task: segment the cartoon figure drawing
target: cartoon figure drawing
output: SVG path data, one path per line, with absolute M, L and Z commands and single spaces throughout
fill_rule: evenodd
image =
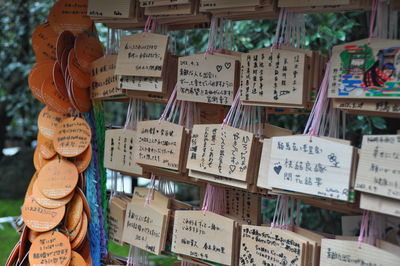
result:
M 392 47 L 383 50 L 379 50 L 375 57 L 374 52 L 368 45 L 348 45 L 343 52 L 340 53 L 340 57 L 342 65 L 342 82 L 344 86 L 341 90 L 346 93 L 356 92 L 359 96 L 361 92 L 365 92 L 365 96 L 381 96 L 396 92 L 396 96 L 400 96 L 400 78 L 398 69 L 400 68 L 400 47 Z

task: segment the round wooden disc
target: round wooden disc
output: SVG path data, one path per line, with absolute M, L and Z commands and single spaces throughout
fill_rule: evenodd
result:
M 79 173 L 83 173 L 86 170 L 90 163 L 92 155 L 92 149 L 90 144 L 89 146 L 83 153 L 72 159 L 72 162 L 75 164 L 77 168 Z
M 82 88 L 76 85 L 76 82 L 72 81 L 71 86 L 71 90 L 74 101 L 78 111 L 81 113 L 86 113 L 90 111 L 92 107 L 92 104 L 90 94 L 90 89 L 88 88 Z
M 51 27 L 48 22 L 41 24 L 36 28 L 32 34 L 32 47 L 35 53 L 36 57 L 36 62 L 41 62 L 47 60 L 56 60 L 56 51 L 55 47 L 56 47 L 57 34 Z
M 67 30 L 63 31 L 58 35 L 58 36 L 56 44 L 56 53 L 57 59 L 60 63 L 62 60 L 62 55 L 65 50 L 68 52 L 74 47 L 75 37 L 73 33 Z
M 68 205 L 67 208 L 67 213 L 65 223 L 66 227 L 68 231 L 72 231 L 78 224 L 81 219 L 83 210 L 83 203 L 82 199 L 78 193 L 75 193 L 74 197 Z
M 39 232 L 45 232 L 53 229 L 60 223 L 64 216 L 65 212 L 65 206 L 60 207 L 55 209 L 49 209 L 41 207 L 33 198 L 31 195 L 30 197 L 26 198 L 22 207 L 22 216 L 25 224 L 32 230 Z
M 59 124 L 65 117 L 64 115 L 53 110 L 47 106 L 45 106 L 41 111 L 38 118 L 38 126 L 39 132 L 47 138 L 52 139 L 54 138 L 55 133 L 56 129 Z
M 91 136 L 91 131 L 90 127 L 84 119 L 80 118 L 72 118 L 72 117 L 63 120 L 58 126 L 56 135 L 53 140 L 53 144 L 56 151 L 61 155 L 65 157 L 75 157 L 83 153 L 87 149 L 90 144 Z
M 58 61 L 56 62 L 55 63 L 53 69 L 53 81 L 55 85 L 57 90 L 64 98 L 68 98 L 67 89 L 65 84 L 65 80 L 62 72 L 60 63 Z
M 32 177 L 26 192 L 25 195 L 25 199 L 30 196 L 32 195 L 33 191 L 33 187 L 35 182 L 36 182 L 38 174 L 38 171 L 36 171 Z
M 67 69 L 68 59 L 69 51 L 65 50 L 64 50 L 62 54 L 61 60 L 60 64 L 61 70 L 64 76 L 65 81 L 66 80 L 65 76 Z
M 37 137 L 37 147 L 38 147 L 40 152 L 43 157 L 43 158 L 48 160 L 55 156 L 56 154 L 56 152 L 53 146 L 53 142 L 52 139 L 47 138 L 43 135 L 42 135 L 39 130 Z
M 42 85 L 42 94 L 44 102 L 47 105 L 52 109 L 57 112 L 64 114 L 66 114 L 73 110 L 73 108 L 71 104 L 68 99 L 69 98 L 64 98 L 58 91 L 54 83 L 52 75 L 51 76 L 45 79 Z
M 73 81 L 76 82 L 76 85 L 82 88 L 89 88 L 91 79 L 90 74 L 84 72 L 81 68 L 75 56 L 75 54 L 74 49 L 71 49 L 68 56 L 68 61 L 67 68 L 70 75 Z
M 69 202 L 70 202 L 74 195 L 74 191 L 65 197 L 57 200 L 48 198 L 42 194 L 36 182 L 33 186 L 32 192 L 32 196 L 38 204 L 45 208 L 51 209 L 58 208 L 62 206 L 64 206 Z
M 65 197 L 72 193 L 76 186 L 78 181 L 78 172 L 75 165 L 69 161 L 65 159 L 56 158 L 44 166 L 39 172 L 37 182 L 38 187 L 41 193 L 48 198 L 53 199 L 60 199 Z
M 78 108 L 73 95 L 72 86 L 72 79 L 70 76 L 67 81 L 67 86 L 68 98 L 70 102 L 76 111 L 78 111 Z
M 43 81 L 48 78 L 53 76 L 52 75 L 52 70 L 54 65 L 54 61 L 48 60 L 35 64 L 37 65 L 33 66 L 29 74 L 28 79 L 28 84 L 31 91 L 35 98 L 44 103 L 44 99 L 42 93 L 42 89 Z
M 92 21 L 88 15 L 87 17 L 88 0 L 59 0 L 54 4 L 49 13 L 48 18 L 49 23 L 56 32 L 60 32 L 64 30 L 70 30 L 75 34 L 92 28 Z
M 38 236 L 42 233 L 34 231 L 33 230 L 29 230 L 28 238 L 31 243 L 33 243 L 33 242 L 37 237 Z
M 83 215 L 82 213 L 79 221 L 76 227 L 71 230 L 68 231 L 70 240 L 70 242 L 73 242 L 76 238 L 78 235 L 82 225 L 83 221 Z
M 82 199 L 83 203 L 83 208 L 86 214 L 89 221 L 91 220 L 91 214 L 89 205 L 85 195 L 84 195 L 83 191 L 79 188 L 76 189 L 77 193 L 78 194 L 79 194 Z
M 76 237 L 72 243 L 71 241 L 71 246 L 73 250 L 75 250 L 80 247 L 84 240 L 87 232 L 88 222 L 87 216 L 85 212 L 83 212 L 82 215 L 82 224 L 80 229 Z
M 74 251 L 72 251 L 71 260 L 69 265 L 72 266 L 86 266 L 86 262 L 85 261 L 80 254 Z
M 53 159 L 54 158 L 52 158 L 48 160 L 43 158 L 43 157 L 39 149 L 39 147 L 37 147 L 34 152 L 33 161 L 35 169 L 38 171 Z
M 31 246 L 29 254 L 29 263 L 32 265 L 50 265 L 65 266 L 70 264 L 71 258 L 71 246 L 67 237 L 59 232 L 46 232 L 36 237 Z
M 19 242 L 21 243 L 21 246 L 19 252 L 19 261 L 22 261 L 24 257 L 27 253 L 28 249 L 29 251 L 28 244 L 28 240 L 29 233 L 31 230 L 26 226 L 24 226 L 23 229 L 22 234 L 21 234 Z
M 103 47 L 101 43 L 97 37 L 93 33 L 87 32 L 82 32 L 77 35 L 75 41 L 74 49 L 76 58 L 78 62 L 81 67 L 81 69 L 87 73 L 91 73 L 91 63 L 104 55 Z
M 90 253 L 90 250 L 89 241 L 85 240 L 83 244 L 81 250 L 80 248 L 80 253 L 84 259 L 87 265 L 89 266 L 93 265 L 92 264 Z

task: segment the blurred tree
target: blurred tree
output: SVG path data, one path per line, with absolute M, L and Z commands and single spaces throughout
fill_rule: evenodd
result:
M 1 71 L 0 80 L 0 152 L 3 148 L 6 140 L 15 139 L 24 141 L 25 145 L 30 145 L 31 140 L 35 137 L 36 131 L 36 118 L 41 107 L 41 103 L 34 99 L 28 87 L 27 79 L 30 69 L 35 62 L 35 58 L 31 45 L 31 35 L 36 26 L 46 21 L 47 15 L 51 6 L 54 1 L 43 0 L 35 1 L 8 0 L 1 3 L 0 16 L 0 41 L 1 45 L 0 56 L 0 67 Z M 0 159 L 3 155 L 1 151 Z

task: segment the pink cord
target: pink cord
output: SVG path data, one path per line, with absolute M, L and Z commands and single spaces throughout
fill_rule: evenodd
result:
M 319 90 L 316 101 L 313 107 L 306 125 L 304 132 L 304 134 L 308 134 L 312 136 L 314 136 L 318 135 L 320 125 L 323 112 L 326 108 L 328 101 L 327 95 L 329 82 L 329 78 L 331 66 L 331 62 L 329 61 L 326 68 L 324 77 Z
M 207 184 L 206 190 L 203 203 L 202 210 L 205 211 L 209 211 L 217 214 L 222 215 L 226 214 L 226 190 L 223 188 L 217 187 L 210 184 Z
M 370 34 L 369 38 L 370 40 L 374 38 L 374 32 L 376 16 L 377 16 L 378 0 L 373 0 L 372 5 L 371 15 L 370 22 Z

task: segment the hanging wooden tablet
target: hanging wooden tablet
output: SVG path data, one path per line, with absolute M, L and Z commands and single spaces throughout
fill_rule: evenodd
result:
M 129 96 L 132 96 L 136 98 L 143 98 L 144 93 L 135 93 L 138 92 L 148 92 L 165 97 L 170 89 L 174 87 L 176 83 L 178 58 L 168 53 L 166 55 L 166 68 L 165 66 L 166 71 L 164 75 L 161 77 L 134 76 L 120 75 L 118 77 L 118 88 L 123 89 L 128 91 Z
M 368 193 L 361 193 L 360 198 L 360 202 L 359 206 L 361 209 L 368 210 L 379 213 L 387 214 L 388 215 L 400 217 L 400 202 L 399 200 L 380 196 Z
M 226 188 L 226 210 L 227 208 L 226 217 L 232 217 L 236 220 L 242 221 L 243 223 L 248 224 L 256 225 L 260 224 L 262 220 L 261 213 L 261 197 L 256 194 L 247 192 L 243 190 L 231 188 Z
M 364 243 L 360 243 L 356 241 L 341 240 L 333 239 L 323 239 L 321 249 L 321 256 L 320 265 L 356 265 L 354 264 L 362 265 L 398 265 L 400 262 L 400 256 L 383 249 Z
M 222 265 L 234 265 L 236 261 L 235 246 L 237 237 L 236 226 L 236 222 L 233 220 L 217 214 L 206 211 L 176 211 L 175 215 L 173 237 L 173 241 L 171 250 L 176 253 L 186 255 L 203 260 L 224 264 Z
M 400 79 L 397 75 L 400 64 L 400 57 L 398 56 L 400 52 L 400 41 L 384 39 L 366 39 L 332 47 L 332 66 L 330 74 L 329 92 L 328 96 L 332 98 L 336 98 L 395 99 L 400 99 Z
M 213 175 L 251 183 L 254 179 L 254 175 L 255 162 L 253 158 L 256 154 L 254 152 L 256 144 L 252 133 L 225 125 L 216 124 L 212 125 L 194 125 L 190 142 L 187 166 L 188 169 L 195 171 Z
M 261 164 L 268 163 L 267 187 L 271 187 L 324 197 L 347 201 L 349 197 L 350 183 L 352 179 L 353 147 L 347 143 L 340 142 L 333 139 L 305 136 L 289 136 L 285 137 L 273 137 L 271 145 L 271 153 L 269 161 L 262 161 Z M 268 159 L 268 156 L 262 158 Z
M 142 171 L 141 167 L 137 164 L 137 160 L 135 158 L 134 152 L 136 148 L 137 134 L 137 130 L 127 129 L 112 129 L 106 130 L 105 137 L 104 160 L 104 167 L 117 171 L 124 173 L 127 173 L 131 175 L 140 176 L 142 175 Z
M 276 9 L 276 5 L 273 0 L 268 0 L 264 1 L 256 0 L 247 1 L 233 0 L 229 1 L 223 0 L 200 0 L 200 8 L 199 8 L 201 12 L 210 12 L 214 16 L 229 19 L 234 21 L 243 20 L 253 19 L 268 18 L 274 18 L 277 16 Z
M 108 217 L 109 231 L 108 229 L 109 235 L 109 239 L 114 242 L 120 245 L 123 245 L 123 240 L 122 242 L 123 234 L 124 224 L 126 212 L 128 201 L 123 197 L 118 197 L 118 196 L 111 199 L 109 205 L 109 209 L 110 211 Z
M 218 54 L 197 54 L 179 58 L 177 85 L 177 99 L 181 100 L 206 103 L 228 105 L 232 103 L 236 90 L 239 84 L 238 76 L 239 66 L 239 61 L 232 57 Z
M 119 75 L 134 76 L 156 77 L 161 78 L 165 70 L 165 65 L 167 52 L 168 36 L 164 35 L 146 32 L 135 34 L 121 37 L 121 42 L 116 65 L 115 74 Z
M 92 17 L 96 17 L 121 18 L 127 18 L 132 17 L 132 13 L 135 8 L 135 0 L 119 0 L 111 2 L 106 0 L 88 0 L 88 9 L 87 14 Z
M 154 120 L 150 121 L 142 121 L 138 122 L 138 125 L 136 141 L 137 144 L 134 149 L 134 157 L 138 164 L 142 164 L 174 170 L 183 171 L 186 169 L 185 160 L 186 133 L 184 127 L 173 123 L 162 120 Z
M 363 138 L 357 173 L 355 189 L 361 191 L 385 197 L 387 197 L 399 200 L 400 198 L 400 188 L 398 184 L 400 172 L 400 135 L 365 135 Z
M 117 76 L 114 74 L 116 65 L 117 55 L 111 55 L 106 55 L 98 59 L 92 63 L 91 80 L 91 99 L 102 99 L 104 100 L 109 99 L 122 98 L 126 97 L 123 91 L 118 87 L 118 83 Z
M 294 51 L 283 49 L 275 49 L 267 48 L 252 51 L 247 54 L 243 54 L 241 62 L 241 77 L 240 82 L 241 98 L 243 104 L 250 103 L 254 103 L 258 105 L 270 106 L 293 107 L 304 107 L 305 102 L 306 88 L 308 88 L 309 78 L 308 79 L 310 65 L 309 60 L 304 52 Z
M 307 257 L 307 250 L 306 252 L 307 241 L 293 232 L 281 229 L 262 226 L 242 225 L 240 251 L 239 265 L 266 265 L 270 264 L 283 265 L 308 265 L 309 261 Z
M 167 233 L 169 212 L 168 205 L 169 207 L 169 198 L 154 190 L 152 199 L 145 207 L 145 199 L 148 192 L 146 189 L 138 192 L 136 188 L 131 202 L 127 205 L 127 209 L 125 217 L 123 236 L 123 241 L 153 254 L 160 255 L 162 250 L 164 250 Z
M 306 0 L 302 1 L 288 0 L 278 0 L 278 7 L 283 7 L 289 11 L 293 12 L 302 13 L 313 13 L 336 12 L 350 11 L 365 10 L 370 10 L 371 6 L 371 0 L 338 0 L 330 1 L 322 0 L 324 1 L 314 0 Z
M 335 108 L 343 110 L 350 114 L 365 115 L 371 115 L 387 117 L 400 117 L 400 101 L 394 100 L 380 100 L 358 99 L 333 99 L 333 105 Z
M 205 182 L 218 184 L 241 189 L 246 189 L 249 187 L 248 186 L 247 182 L 233 179 L 221 176 L 217 176 L 212 174 L 209 174 L 202 172 L 189 169 L 189 171 L 188 175 L 196 180 L 206 181 Z

